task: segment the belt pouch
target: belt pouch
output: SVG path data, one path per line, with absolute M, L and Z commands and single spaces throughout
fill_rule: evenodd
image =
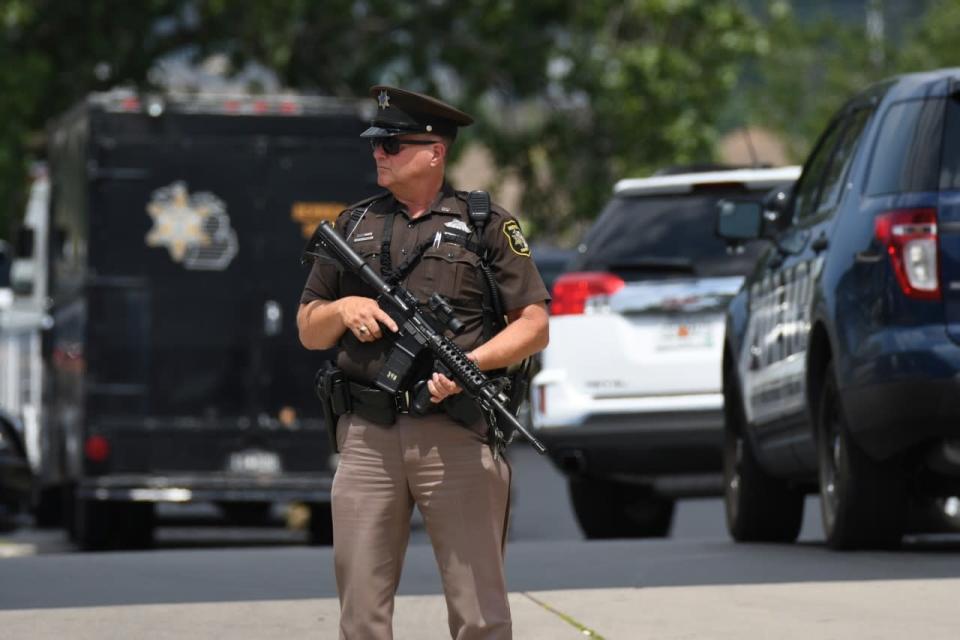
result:
M 349 388 L 352 401 L 352 412 L 367 420 L 383 426 L 392 426 L 396 419 L 396 409 L 394 396 L 379 389 L 366 387 L 356 383 L 350 383 Z

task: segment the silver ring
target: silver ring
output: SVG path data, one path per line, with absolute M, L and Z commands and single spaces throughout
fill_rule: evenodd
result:
M 360 325 L 359 330 L 361 333 L 365 334 L 369 331 L 366 325 Z

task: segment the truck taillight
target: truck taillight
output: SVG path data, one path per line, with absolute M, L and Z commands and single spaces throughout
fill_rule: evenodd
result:
M 106 461 L 109 456 L 110 450 L 110 446 L 108 441 L 104 436 L 98 435 L 94 435 L 87 438 L 84 447 L 86 458 L 92 462 L 98 463 Z
M 120 110 L 130 112 L 135 112 L 141 110 L 141 104 L 139 99 L 135 97 L 127 97 L 120 101 Z
M 882 243 L 890 257 L 896 278 L 903 293 L 910 298 L 925 300 L 940 300 L 937 218 L 936 210 L 932 208 L 918 208 L 889 211 L 878 215 L 875 221 L 875 233 L 878 240 Z
M 614 274 L 602 272 L 572 272 L 560 276 L 556 281 L 553 288 L 550 312 L 554 315 L 581 314 L 600 308 L 605 305 L 609 296 L 621 289 L 625 284 L 624 280 Z

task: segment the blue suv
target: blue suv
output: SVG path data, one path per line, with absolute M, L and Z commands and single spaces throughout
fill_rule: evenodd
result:
M 830 122 L 816 144 L 791 192 L 762 206 L 755 202 L 727 200 L 718 207 L 717 231 L 733 248 L 760 237 L 771 243 L 727 309 L 723 363 L 725 411 L 724 482 L 728 529 L 736 541 L 795 541 L 800 528 L 805 494 L 819 490 L 826 541 L 833 549 L 897 546 L 905 533 L 924 529 L 920 518 L 910 516 L 950 503 L 946 497 L 960 494 L 960 68 L 900 76 L 873 86 L 849 101 Z

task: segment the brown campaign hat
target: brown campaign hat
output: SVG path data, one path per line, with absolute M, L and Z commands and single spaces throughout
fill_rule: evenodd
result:
M 388 137 L 416 133 L 434 133 L 438 135 L 455 136 L 458 128 L 472 124 L 474 119 L 467 114 L 435 98 L 422 94 L 384 85 L 376 85 L 370 88 L 370 96 L 378 100 L 378 108 L 369 128 L 362 133 L 360 137 Z

